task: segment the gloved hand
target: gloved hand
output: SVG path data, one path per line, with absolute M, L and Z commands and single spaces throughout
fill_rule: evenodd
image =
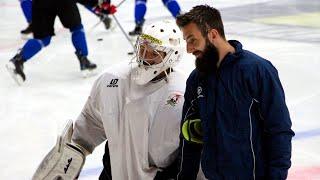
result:
M 105 2 L 103 2 L 103 3 L 97 6 L 94 10 L 95 13 L 98 14 L 103 14 L 107 15 L 109 14 L 113 14 L 117 12 L 117 7 L 115 5 Z
M 203 135 L 202 131 L 201 120 L 199 119 L 195 119 L 191 120 L 187 119 L 183 124 L 182 127 L 181 132 L 182 130 L 182 134 L 185 140 L 191 142 L 201 144 L 203 144 Z

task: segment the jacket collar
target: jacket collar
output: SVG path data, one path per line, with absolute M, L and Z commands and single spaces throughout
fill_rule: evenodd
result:
M 235 40 L 229 40 L 230 45 L 234 47 L 235 49 L 235 53 L 229 53 L 225 56 L 220 65 L 220 67 L 231 63 L 236 60 L 241 56 L 243 51 L 242 46 L 242 45 L 239 41 Z

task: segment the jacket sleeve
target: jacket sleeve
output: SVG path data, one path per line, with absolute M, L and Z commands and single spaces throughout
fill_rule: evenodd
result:
M 178 164 L 178 171 L 177 180 L 183 180 L 187 179 L 190 180 L 195 180 L 197 176 L 199 169 L 201 153 L 202 149 L 202 145 L 194 143 L 187 141 L 183 138 L 182 133 L 180 133 L 180 141 L 179 145 Z M 196 95 L 192 89 L 197 87 L 190 87 L 193 85 L 189 84 L 195 82 L 189 78 L 187 82 L 186 90 L 184 95 L 185 101 L 183 107 L 182 117 L 181 124 L 180 128 L 181 127 L 185 120 L 199 118 L 199 113 L 197 110 L 196 103 L 196 99 L 195 101 Z
M 291 165 L 291 141 L 294 134 L 291 128 L 292 123 L 290 118 L 288 109 L 286 105 L 284 91 L 278 76 L 278 72 L 272 65 L 268 60 L 266 63 L 258 67 L 257 82 L 258 87 L 257 94 L 257 100 L 259 101 L 260 111 L 260 115 L 263 121 L 264 129 L 263 142 L 266 148 L 265 152 L 267 153 L 267 179 L 276 179 L 283 180 L 287 178 L 288 170 Z
M 100 86 L 101 82 L 100 77 L 94 84 L 89 97 L 88 98 L 81 112 L 81 113 L 75 122 L 74 128 L 74 132 L 72 137 L 72 141 L 80 145 L 84 148 L 91 153 L 93 153 L 92 152 L 96 146 L 103 142 L 106 138 L 105 132 L 103 126 L 101 118 L 100 106 L 100 101 L 101 97 L 100 94 L 101 88 Z

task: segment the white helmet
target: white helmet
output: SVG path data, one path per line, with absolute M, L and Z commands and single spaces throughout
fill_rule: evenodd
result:
M 168 77 L 167 70 L 172 71 L 172 67 L 174 67 L 181 58 L 183 53 L 182 42 L 182 37 L 181 33 L 179 29 L 176 25 L 174 21 L 165 20 L 152 24 L 146 28 L 142 35 L 139 36 L 136 43 L 136 58 L 138 65 L 135 72 L 134 79 L 136 83 L 141 85 L 145 84 L 149 82 L 159 75 L 160 73 L 164 72 L 165 74 L 164 78 Z

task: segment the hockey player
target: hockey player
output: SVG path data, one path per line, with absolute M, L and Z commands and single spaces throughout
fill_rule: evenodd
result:
M 116 12 L 116 8 L 115 6 L 111 4 L 111 0 L 102 0 L 101 2 L 98 0 L 77 0 L 80 4 L 84 5 L 87 9 L 95 15 L 102 21 L 104 25 L 107 30 L 110 29 L 112 20 L 108 15 L 110 14 L 114 14 Z M 28 22 L 28 27 L 21 31 L 21 34 L 26 35 L 32 33 L 32 22 L 32 0 L 18 0 L 20 1 L 20 5 L 27 22 Z
M 138 39 L 136 45 L 136 61 L 130 64 L 126 62 L 111 68 L 98 78 L 94 84 L 90 95 L 79 117 L 75 122 L 71 142 L 71 133 L 63 133 L 69 136 L 63 135 L 53 149 L 43 161 L 34 175 L 33 180 L 46 179 L 52 179 L 59 176 L 63 179 L 73 179 L 78 175 L 85 160 L 85 155 L 91 154 L 95 147 L 107 139 L 108 152 L 111 168 L 104 170 L 110 174 L 101 175 L 99 179 L 107 179 L 111 177 L 115 180 L 153 180 L 157 176 L 165 177 L 162 173 L 175 161 L 179 139 L 179 125 L 181 117 L 185 79 L 184 75 L 172 69 L 182 57 L 181 35 L 174 22 L 163 21 L 150 25 Z M 67 129 L 73 130 L 70 123 Z M 169 179 L 169 172 L 164 179 Z
M 96 64 L 90 62 L 87 57 L 88 53 L 87 45 L 85 35 L 81 21 L 79 11 L 74 0 L 49 0 L 45 1 L 41 0 L 33 0 L 32 13 L 32 27 L 34 38 L 27 41 L 22 48 L 20 52 L 15 55 L 9 62 L 6 66 L 8 70 L 12 75 L 18 84 L 21 84 L 25 81 L 26 77 L 23 71 L 23 67 L 24 63 L 37 53 L 44 47 L 48 46 L 50 42 L 51 38 L 54 34 L 54 22 L 57 15 L 63 25 L 63 26 L 69 29 L 72 35 L 72 42 L 75 49 L 75 53 L 80 63 L 80 69 L 85 76 L 89 73 L 87 72 L 96 68 Z
M 32 22 L 32 0 L 18 0 L 20 1 L 20 5 L 23 12 L 25 18 L 28 24 L 27 28 L 26 28 L 23 30 L 21 30 L 21 34 L 26 35 L 32 33 L 31 20 Z
M 117 10 L 115 5 L 111 4 L 111 0 L 102 0 L 100 3 L 100 0 L 76 0 L 81 4 L 84 5 L 87 9 L 98 17 L 104 25 L 107 30 L 111 28 L 112 24 L 112 20 L 109 16 L 110 14 L 114 14 Z M 89 1 L 89 3 L 87 2 Z
M 135 0 L 135 8 L 134 12 L 135 18 L 135 23 L 136 25 L 133 31 L 129 32 L 129 35 L 132 36 L 140 35 L 142 31 L 143 25 L 145 20 L 144 17 L 146 13 L 147 8 L 146 6 L 147 0 Z M 175 0 L 162 0 L 163 3 L 168 9 L 172 15 L 173 17 L 177 17 L 180 13 L 181 9 L 177 1 Z

